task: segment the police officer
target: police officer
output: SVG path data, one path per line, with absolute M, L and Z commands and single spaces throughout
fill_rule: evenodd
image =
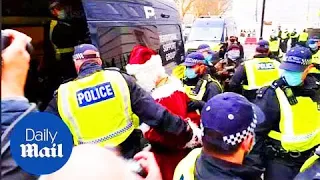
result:
M 319 82 L 320 80 L 320 51 L 318 45 L 318 40 L 315 38 L 313 38 L 308 40 L 307 44 L 312 53 L 312 62 L 313 66 L 311 70 L 309 72 L 312 76 L 316 77 Z
M 292 33 L 290 34 L 291 42 L 291 47 L 294 47 L 297 43 L 299 35 L 296 30 L 295 28 L 294 28 Z
M 320 142 L 320 115 L 319 106 L 320 100 L 319 87 L 316 83 L 315 78 L 305 75 L 309 72 L 306 71 L 311 62 L 311 53 L 309 49 L 304 47 L 296 46 L 290 49 L 280 67 L 283 71 L 281 77 L 270 85 L 259 90 L 257 96 L 255 103 L 263 110 L 266 116 L 266 121 L 257 127 L 256 132 L 259 138 L 256 144 L 264 144 L 259 149 L 265 150 L 263 155 L 266 168 L 265 176 L 265 180 L 291 180 L 297 175 L 302 165 L 310 156 L 315 148 Z
M 299 174 L 296 176 L 294 180 L 315 180 L 320 179 L 320 145 L 316 150 L 314 155 L 307 160 L 302 167 Z
M 57 72 L 60 76 L 62 82 L 63 81 L 71 78 L 75 78 L 77 75 L 72 59 L 72 57 L 74 50 L 74 46 L 78 45 L 76 34 L 73 30 L 71 24 L 66 22 L 67 17 L 67 13 L 60 2 L 56 1 L 50 5 L 51 12 L 55 19 L 51 20 L 50 25 L 50 32 L 49 37 L 52 44 L 54 48 L 56 64 L 59 68 L 55 68 L 59 71 Z
M 273 34 L 270 37 L 269 43 L 270 57 L 271 57 L 275 59 L 278 59 L 279 55 L 280 43 L 280 39 L 276 36 Z
M 185 75 L 183 82 L 186 92 L 190 99 L 199 100 L 201 100 L 205 102 L 207 101 L 212 97 L 223 92 L 223 90 L 219 82 L 211 77 L 210 74 L 206 74 L 207 67 L 204 63 L 205 57 L 200 53 L 194 52 L 196 53 L 192 53 L 187 56 L 183 65 L 186 66 Z
M 212 98 L 207 102 L 202 110 L 201 116 L 204 134 L 202 138 L 203 148 L 194 149 L 180 162 L 176 168 L 173 180 L 181 180 L 185 179 L 192 180 L 212 180 L 217 179 L 221 180 L 238 179 L 248 180 L 250 179 L 259 180 L 263 170 L 249 166 L 244 163 L 245 156 L 249 153 L 254 143 L 254 130 L 257 124 L 264 121 L 264 114 L 258 107 L 251 103 L 244 97 L 234 93 L 229 92 L 227 93 L 220 94 Z
M 154 102 L 153 98 L 137 85 L 134 79 L 130 76 L 111 69 L 107 70 L 102 70 L 101 64 L 102 64 L 98 50 L 95 46 L 88 44 L 83 44 L 76 47 L 74 56 L 73 57 L 78 75 L 77 79 L 61 85 L 57 91 L 54 97 L 45 111 L 53 113 L 61 117 L 65 123 L 69 126 L 74 138 L 74 144 L 98 144 L 102 146 L 119 146 L 122 153 L 126 158 L 131 158 L 136 153 L 141 150 L 139 146 L 140 138 L 139 133 L 134 130 L 139 126 L 138 116 L 141 121 L 156 129 L 174 134 L 186 135 L 190 135 L 187 124 L 180 118 L 171 114 L 158 104 Z
M 235 74 L 231 79 L 229 85 L 229 91 L 236 92 L 244 95 L 247 99 L 251 101 L 255 99 L 256 95 L 256 91 L 262 87 L 270 84 L 275 80 L 280 77 L 279 67 L 280 63 L 275 60 L 268 58 L 269 52 L 269 45 L 268 41 L 260 40 L 256 49 L 256 53 L 253 59 L 245 61 L 237 68 Z
M 281 44 L 280 46 L 282 47 L 280 47 L 283 53 L 286 53 L 287 51 L 288 41 L 290 37 L 290 35 L 288 31 L 288 29 L 284 29 L 286 30 L 282 32 L 281 35 Z
M 305 28 L 301 34 L 300 32 L 298 39 L 298 43 L 297 44 L 301 45 L 299 46 L 304 46 L 305 47 L 306 46 L 306 42 L 307 42 L 309 36 L 307 32 L 306 33 L 306 29 Z

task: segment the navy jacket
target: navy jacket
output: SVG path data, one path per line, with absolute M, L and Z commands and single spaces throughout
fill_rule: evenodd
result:
M 260 180 L 261 174 L 263 173 L 263 169 L 260 169 L 256 167 L 247 165 L 245 163 L 241 165 L 235 164 L 222 160 L 212 157 L 207 155 L 202 152 L 196 162 L 195 174 L 195 178 L 198 180 L 253 180 Z
M 320 178 L 320 159 L 318 159 L 311 167 L 307 169 L 303 172 L 298 174 L 295 178 L 294 180 L 319 180 Z
M 256 135 L 258 133 L 262 135 L 266 135 L 268 134 L 270 130 L 274 130 L 279 131 L 280 113 L 280 107 L 279 102 L 274 89 L 270 86 L 262 88 L 258 91 L 258 95 L 254 103 L 261 108 L 261 109 L 265 114 L 266 118 L 266 121 L 265 121 L 256 128 Z M 315 78 L 311 76 L 307 76 L 306 80 L 304 82 L 303 86 L 291 87 L 291 88 L 293 92 L 296 97 L 301 96 L 307 97 L 311 97 L 315 102 L 318 101 L 320 102 L 319 86 L 315 83 L 317 82 Z M 282 84 L 285 85 L 285 83 L 281 78 L 279 81 L 278 79 L 278 84 Z
M 1 102 L 1 135 L 3 135 L 4 131 L 21 115 L 30 107 L 29 101 L 25 98 L 19 97 L 15 98 L 9 99 L 2 99 Z M 6 180 L 13 180 L 17 179 L 30 180 L 34 180 L 38 178 L 23 171 L 16 163 L 11 157 L 10 148 L 9 148 L 2 154 L 1 155 L 1 179 Z
M 250 100 L 253 99 L 255 99 L 255 90 L 253 91 L 249 91 L 245 93 L 242 92 L 242 86 L 243 84 L 247 85 L 248 84 L 246 72 L 244 65 L 244 63 L 243 63 L 237 67 L 235 72 L 233 76 L 230 81 L 229 86 L 229 91 L 234 92 L 239 94 L 243 94 L 244 96 Z M 260 55 L 255 55 L 254 58 L 264 58 L 268 57 L 268 55 L 262 54 L 258 54 Z
M 154 101 L 152 97 L 138 85 L 133 77 L 126 74 L 122 73 L 123 76 L 126 81 L 130 91 L 130 97 L 132 110 L 140 119 L 140 121 L 145 123 L 151 127 L 153 127 L 160 131 L 164 131 L 175 134 L 185 133 L 187 125 L 184 121 L 177 116 L 172 115 L 160 105 Z M 89 75 L 94 73 L 102 69 L 100 65 L 90 63 L 84 64 L 79 73 L 78 78 L 82 78 Z M 60 116 L 58 111 L 57 100 L 57 93 L 55 93 L 54 97 L 49 104 L 45 111 L 55 114 L 55 115 Z

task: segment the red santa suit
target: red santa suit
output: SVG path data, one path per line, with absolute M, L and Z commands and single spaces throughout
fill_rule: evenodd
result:
M 126 68 L 128 73 L 135 76 L 139 85 L 143 87 L 146 87 L 145 90 L 149 91 L 154 99 L 171 113 L 179 116 L 183 119 L 189 118 L 198 125 L 200 124 L 200 116 L 195 112 L 188 112 L 187 107 L 190 100 L 184 91 L 183 85 L 181 81 L 173 77 L 167 75 L 163 66 L 162 63 L 161 57 L 151 50 L 141 46 L 139 46 L 134 48 L 129 59 L 129 63 Z M 141 126 L 146 139 L 151 143 L 152 147 L 151 151 L 154 153 L 162 174 L 163 180 L 172 180 L 175 168 L 180 161 L 189 153 L 189 149 L 184 149 L 185 144 L 190 140 L 190 137 L 177 136 L 168 133 L 160 132 L 152 128 L 151 129 L 145 124 Z M 157 87 L 156 82 L 161 78 L 166 81 Z M 149 58 L 145 61 L 138 57 L 145 57 Z M 150 58 L 146 55 L 147 53 L 151 54 Z M 142 61 L 144 64 L 137 64 Z M 136 58 L 139 58 L 138 62 Z

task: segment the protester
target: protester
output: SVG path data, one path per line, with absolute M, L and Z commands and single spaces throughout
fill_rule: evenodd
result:
M 190 100 L 185 92 L 181 81 L 178 79 L 165 73 L 165 69 L 162 65 L 162 59 L 155 51 L 144 46 L 138 45 L 132 49 L 126 69 L 129 74 L 135 76 L 139 85 L 142 87 L 146 87 L 146 91 L 151 93 L 151 96 L 160 104 L 172 113 L 181 117 L 184 119 L 190 118 L 198 126 L 200 123 L 200 117 L 195 110 L 201 109 L 205 102 L 191 101 Z M 150 128 L 147 124 L 142 125 L 145 137 L 151 144 L 151 151 L 155 153 L 155 156 L 158 163 L 164 180 L 172 180 L 175 167 L 180 161 L 189 151 L 189 149 L 184 149 L 190 138 L 186 136 L 177 136 L 167 133 L 159 131 L 154 128 Z M 153 87 L 151 91 L 149 87 Z
M 175 171 L 174 180 L 189 179 L 205 180 L 212 179 L 233 179 L 254 180 L 259 179 L 263 169 L 254 168 L 243 163 L 245 156 L 249 153 L 254 144 L 254 130 L 258 123 L 262 123 L 264 120 L 264 114 L 257 106 L 251 103 L 243 96 L 233 93 L 223 93 L 212 98 L 207 102 L 202 111 L 201 116 L 204 134 L 202 138 L 203 148 L 194 149 L 187 157 L 180 162 Z
M 160 172 L 154 157 L 152 153 L 148 152 L 141 152 L 135 155 L 134 160 L 141 165 L 142 168 L 147 172 L 147 176 L 144 178 L 135 173 L 131 171 L 132 167 L 125 161 L 121 157 L 117 156 L 115 152 L 106 149 L 95 145 L 80 145 L 75 147 L 74 147 L 71 155 L 69 160 L 62 168 L 55 172 L 49 175 L 44 175 L 39 178 L 39 180 L 65 180 L 69 179 L 80 180 L 90 180 L 88 179 L 97 180 L 129 180 L 133 179 L 140 180 L 162 180 Z
M 83 44 L 75 47 L 75 55 L 73 56 L 78 76 L 76 80 L 65 83 L 60 86 L 46 110 L 61 117 L 64 122 L 68 125 L 74 138 L 74 145 L 89 143 L 99 144 L 102 146 L 110 145 L 115 146 L 120 146 L 123 156 L 130 158 L 137 152 L 141 150 L 140 142 L 141 130 L 134 130 L 143 122 L 154 128 L 158 129 L 159 131 L 171 133 L 177 135 L 192 136 L 191 129 L 184 120 L 177 116 L 172 115 L 160 105 L 154 102 L 153 98 L 143 89 L 138 85 L 133 77 L 114 69 L 110 69 L 102 70 L 102 62 L 97 48 L 90 44 Z M 149 87 L 142 87 L 150 90 L 154 87 L 147 85 Z
M 27 74 L 29 67 L 30 55 L 26 49 L 26 45 L 31 42 L 31 38 L 17 31 L 13 30 L 4 30 L 1 32 L 8 35 L 11 40 L 11 44 L 7 48 L 3 50 L 1 54 L 2 58 L 1 77 L 1 136 L 2 140 L 1 145 L 1 179 L 6 180 L 20 179 L 27 180 L 33 180 L 38 178 L 34 176 L 29 174 L 28 174 L 21 169 L 11 157 L 10 149 L 8 146 L 4 151 L 4 146 L 9 145 L 8 134 L 11 129 L 12 129 L 16 119 L 28 110 L 33 110 L 34 108 L 24 96 L 24 87 L 26 82 Z M 4 138 L 6 142 L 3 141 Z

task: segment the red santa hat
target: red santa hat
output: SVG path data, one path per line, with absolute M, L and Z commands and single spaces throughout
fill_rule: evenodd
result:
M 139 72 L 146 72 L 153 71 L 157 69 L 162 67 L 162 60 L 160 56 L 160 55 L 157 54 L 157 52 L 151 49 L 141 45 L 136 45 L 133 49 L 130 55 L 128 64 L 126 66 L 127 73 L 131 75 L 134 75 Z

